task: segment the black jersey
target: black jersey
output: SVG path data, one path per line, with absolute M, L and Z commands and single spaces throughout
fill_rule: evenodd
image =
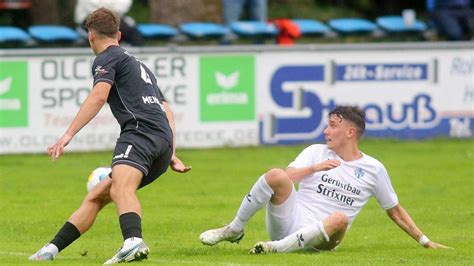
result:
M 172 132 L 170 128 L 162 102 L 165 101 L 164 97 L 157 84 L 156 78 L 148 68 L 136 58 L 132 56 L 124 49 L 118 46 L 109 46 L 106 50 L 97 55 L 92 68 L 95 86 L 99 82 L 105 82 L 112 85 L 107 101 L 114 116 L 120 125 L 122 133 L 129 131 L 136 131 L 148 134 L 158 135 L 164 138 L 172 145 Z

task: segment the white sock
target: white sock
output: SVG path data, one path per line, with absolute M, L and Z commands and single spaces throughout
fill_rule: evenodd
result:
M 329 241 L 329 237 L 325 231 L 324 227 L 322 222 L 318 222 L 317 224 L 305 227 L 295 232 L 280 240 L 270 242 L 270 245 L 279 252 L 289 252 L 314 247 L 320 244 L 324 241 Z
M 125 250 L 129 249 L 131 248 L 142 241 L 144 240 L 142 238 L 134 237 L 130 237 L 125 240 L 122 249 Z
M 242 231 L 245 225 L 257 211 L 264 207 L 270 201 L 271 197 L 274 193 L 270 186 L 268 184 L 265 179 L 265 175 L 262 175 L 257 181 L 252 188 L 248 194 L 244 197 L 236 216 L 232 222 L 228 225 L 235 231 Z
M 58 247 L 55 245 L 51 243 L 47 243 L 42 249 L 43 252 L 48 252 L 54 255 L 52 256 L 55 257 L 59 252 Z

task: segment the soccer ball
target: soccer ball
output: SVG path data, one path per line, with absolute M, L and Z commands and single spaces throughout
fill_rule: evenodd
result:
M 107 167 L 100 167 L 92 171 L 92 172 L 89 176 L 87 182 L 87 190 L 88 192 L 100 182 L 104 179 L 108 177 L 112 170 L 111 168 Z

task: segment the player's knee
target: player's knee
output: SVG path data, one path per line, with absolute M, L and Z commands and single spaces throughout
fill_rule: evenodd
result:
M 111 199 L 115 201 L 115 199 L 119 198 L 119 196 L 122 192 L 123 193 L 117 186 L 113 185 L 112 185 L 110 189 L 110 195 Z
M 278 186 L 284 183 L 288 182 L 289 178 L 285 171 L 281 169 L 276 168 L 269 170 L 265 175 L 265 179 L 269 186 L 273 187 L 274 186 Z
M 112 183 L 110 190 L 110 195 L 111 199 L 115 201 L 123 197 L 126 197 L 134 195 L 136 191 L 136 189 L 132 187 L 128 187 L 123 185 L 117 185 Z
M 349 220 L 346 214 L 342 212 L 336 212 L 330 215 L 331 222 L 336 229 L 341 230 L 345 230 L 347 227 L 349 223 Z

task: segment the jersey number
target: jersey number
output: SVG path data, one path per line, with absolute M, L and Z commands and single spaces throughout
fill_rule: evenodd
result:
M 148 74 L 142 65 L 140 64 L 141 73 L 141 77 L 146 83 L 151 84 L 152 84 L 151 80 Z

